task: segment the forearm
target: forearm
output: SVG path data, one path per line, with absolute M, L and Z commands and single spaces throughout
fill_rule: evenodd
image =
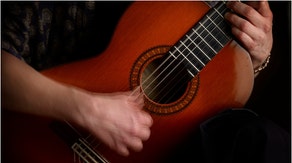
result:
M 3 108 L 15 111 L 22 112 L 61 119 L 72 119 L 72 115 L 68 114 L 68 112 L 74 114 L 77 110 L 76 104 L 74 100 L 74 88 L 62 84 L 54 81 L 44 76 L 40 73 L 36 71 L 28 65 L 10 54 L 2 51 L 2 76 L 1 80 L 2 84 L 2 108 Z

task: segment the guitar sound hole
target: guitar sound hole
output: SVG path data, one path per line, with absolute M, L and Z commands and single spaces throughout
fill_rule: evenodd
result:
M 184 95 L 188 86 L 188 82 L 191 79 L 187 71 L 184 66 L 177 61 L 172 58 L 167 60 L 164 56 L 153 61 L 147 65 L 142 74 L 142 88 L 146 96 L 151 100 L 156 103 L 163 104 L 169 104 L 174 102 Z
M 199 73 L 194 78 L 188 73 L 184 65 L 180 64 L 180 61 L 170 57 L 168 52 L 171 46 L 157 46 L 159 47 L 154 47 L 146 51 L 138 57 L 132 68 L 130 79 L 130 88 L 133 89 L 139 86 L 141 87 L 145 96 L 144 101 L 144 108 L 150 112 L 160 115 L 166 115 L 173 114 L 184 109 L 194 98 L 198 89 L 199 85 Z

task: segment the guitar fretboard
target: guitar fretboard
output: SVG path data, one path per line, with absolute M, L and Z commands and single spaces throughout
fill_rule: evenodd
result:
M 228 11 L 224 2 L 219 2 L 215 7 L 211 8 L 207 14 L 197 23 L 174 45 L 169 52 L 169 55 L 176 59 L 181 60 L 183 64 L 187 67 L 188 71 L 193 77 L 202 70 L 209 61 L 230 41 L 232 37 L 230 32 L 229 25 L 225 22 L 224 18 L 224 14 Z

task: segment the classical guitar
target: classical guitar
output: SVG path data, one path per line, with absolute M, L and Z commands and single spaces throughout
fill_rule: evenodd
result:
M 52 163 L 77 162 L 163 162 L 164 158 L 183 141 L 192 130 L 198 127 L 199 123 L 213 115 L 227 108 L 242 107 L 248 99 L 252 90 L 254 77 L 250 58 L 246 51 L 233 40 L 228 24 L 224 20 L 223 15 L 227 10 L 224 3 L 219 3 L 213 7 L 209 7 L 206 3 L 200 2 L 134 2 L 126 11 L 117 26 L 108 48 L 101 54 L 89 59 L 59 66 L 42 72 L 45 75 L 55 80 L 73 85 L 90 91 L 105 92 L 126 91 L 140 86 L 145 98 L 145 110 L 149 112 L 153 118 L 154 123 L 151 129 L 151 138 L 145 142 L 142 152 L 133 153 L 128 157 L 119 156 L 85 131 L 79 131 L 74 125 L 63 122 L 54 123 L 52 119 L 12 113 L 8 113 L 3 116 L 2 139 L 3 144 L 2 153 L 5 157 L 5 162 L 48 162 Z

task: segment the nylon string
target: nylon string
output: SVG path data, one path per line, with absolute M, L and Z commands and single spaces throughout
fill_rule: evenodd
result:
M 200 25 L 198 29 L 203 28 L 205 28 L 194 38 L 196 39 L 201 36 L 199 35 L 206 31 L 213 37 L 214 37 L 211 32 L 209 32 L 207 28 L 213 23 L 214 24 L 214 23 L 212 20 L 211 23 L 207 26 L 202 25 L 204 24 L 211 18 L 207 17 L 209 19 L 204 20 Z M 172 60 L 169 65 L 167 65 L 165 69 L 155 78 L 149 83 L 150 84 L 143 89 L 146 90 L 153 84 L 153 82 L 156 80 L 161 76 L 164 71 L 170 67 L 170 65 L 176 60 Z M 142 86 L 150 79 L 159 68 L 161 68 L 162 65 L 166 63 L 167 60 L 171 58 L 172 57 L 167 57 L 167 59 L 154 71 L 142 82 Z M 162 82 L 164 80 L 174 71 L 172 70 L 150 91 L 149 96 L 153 93 L 153 92 Z M 193 51 L 189 51 L 189 52 L 174 68 L 174 69 L 178 67 L 178 65 L 182 63 L 191 53 Z M 178 52 L 179 51 L 178 49 L 184 44 L 180 44 L 178 48 L 176 46 L 174 52 Z M 224 17 L 220 14 L 218 14 L 214 20 L 217 20 L 218 16 Z M 158 94 L 165 89 L 169 87 L 164 87 L 163 90 L 162 88 Z M 182 51 L 181 53 L 180 51 L 178 56 L 183 55 Z M 204 39 L 200 39 L 202 40 L 198 43 L 200 45 Z M 209 16 L 213 16 L 215 12 L 214 12 Z M 182 69 L 178 72 L 180 72 L 184 71 L 184 69 Z M 197 46 L 192 50 L 194 50 L 199 47 Z M 190 37 L 195 33 L 192 33 L 189 37 Z M 218 8 L 220 8 L 224 5 L 220 4 L 222 5 Z M 224 12 L 226 9 L 226 8 L 222 11 Z M 219 12 L 215 9 L 215 10 L 217 13 Z M 221 20 L 217 25 L 218 24 L 222 22 Z M 211 31 L 212 31 L 215 29 L 213 28 Z M 204 38 L 208 36 L 207 34 Z M 195 67 L 193 67 L 196 69 L 199 69 Z M 134 90 L 137 91 L 138 91 L 138 89 Z M 217 40 L 216 38 L 217 42 L 220 42 Z M 194 29 L 191 30 L 195 31 Z M 214 25 L 216 26 L 217 26 L 216 24 Z M 226 36 L 227 38 L 229 37 L 227 36 Z M 185 50 L 184 48 L 183 52 Z M 186 76 L 186 75 L 187 74 L 183 75 Z M 139 89 L 141 88 L 139 87 L 138 87 Z M 184 42 L 186 41 L 185 39 Z M 192 43 L 188 44 L 189 45 Z M 207 45 L 209 45 L 208 43 Z M 171 54 L 170 56 L 172 56 Z

